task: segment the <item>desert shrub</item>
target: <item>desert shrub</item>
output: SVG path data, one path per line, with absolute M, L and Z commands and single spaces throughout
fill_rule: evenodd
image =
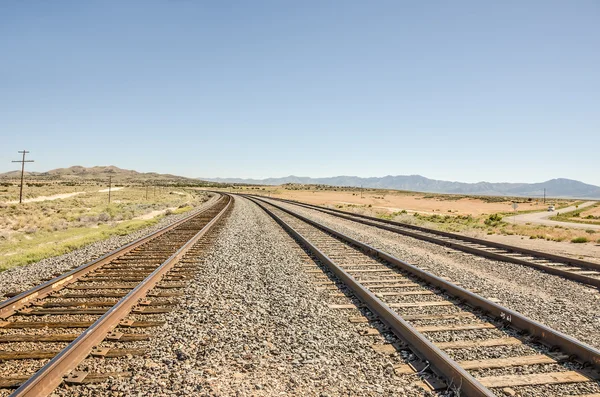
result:
M 170 209 L 168 209 L 165 211 L 165 215 L 172 215 L 173 213 L 174 212 Z
M 586 237 L 576 237 L 578 238 L 574 238 L 570 241 L 573 243 L 585 243 L 589 241 Z
M 111 215 L 105 212 L 103 212 L 98 215 L 98 221 L 103 222 L 107 222 L 111 219 Z
M 54 231 L 64 230 L 67 229 L 68 225 L 68 224 L 64 219 L 60 219 L 55 221 L 50 225 L 51 230 Z
M 38 230 L 38 228 L 34 226 L 32 226 L 25 228 L 23 231 L 27 234 L 35 234 Z
M 485 219 L 484 223 L 489 226 L 496 226 L 501 223 L 502 219 L 503 219 L 501 215 L 496 213 L 497 214 L 492 214 L 486 219 Z
M 586 229 L 586 231 L 585 229 L 586 233 L 590 234 L 594 234 L 596 231 L 592 229 Z

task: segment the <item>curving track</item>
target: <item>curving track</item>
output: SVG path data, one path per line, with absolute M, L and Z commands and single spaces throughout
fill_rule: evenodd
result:
M 256 202 L 317 258 L 331 278 L 340 287 L 350 288 L 348 294 L 356 303 L 332 305 L 340 309 L 360 308 L 374 327 L 365 329 L 366 333 L 392 332 L 404 342 L 400 349 L 410 348 L 419 358 L 409 366 L 400 366 L 395 370 L 402 373 L 425 371 L 430 368 L 446 382 L 441 384 L 435 377 L 426 378 L 431 388 L 438 390 L 451 388 L 467 396 L 507 395 L 513 392 L 523 395 L 563 395 L 567 396 L 600 395 L 600 351 L 523 316 L 451 283 L 393 257 L 273 203 L 253 198 Z M 388 350 L 396 348 L 388 344 Z
M 547 273 L 559 276 L 588 285 L 600 288 L 600 264 L 582 260 L 503 244 L 461 235 L 377 218 L 290 200 L 269 198 L 270 199 L 307 208 L 344 219 L 371 226 L 421 240 L 437 244 L 491 259 L 513 263 L 537 269 Z
M 98 382 L 111 377 L 129 376 L 127 373 L 93 373 L 73 371 L 86 357 L 113 357 L 143 355 L 144 349 L 132 348 L 127 344 L 150 339 L 141 329 L 162 324 L 156 321 L 139 321 L 130 319 L 168 312 L 174 307 L 176 298 L 194 272 L 194 259 L 203 251 L 204 237 L 230 209 L 232 201 L 230 195 L 223 195 L 207 207 L 171 225 L 84 265 L 0 303 L 0 394 L 5 395 L 15 388 L 11 396 L 46 396 L 64 381 L 74 384 Z M 100 346 L 103 341 L 110 342 L 110 347 Z

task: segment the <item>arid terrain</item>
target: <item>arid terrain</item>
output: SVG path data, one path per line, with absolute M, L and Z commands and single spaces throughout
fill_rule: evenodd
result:
M 274 197 L 300 201 L 318 205 L 349 206 L 353 205 L 370 208 L 374 211 L 380 213 L 392 213 L 404 210 L 411 213 L 465 215 L 478 216 L 486 214 L 512 212 L 512 198 L 486 197 L 476 197 L 457 195 L 443 195 L 439 194 L 366 189 L 362 191 L 359 189 L 345 190 L 341 188 L 330 188 L 326 190 L 295 190 L 283 187 L 266 187 L 265 191 L 261 190 L 259 194 L 270 194 Z M 543 210 L 549 206 L 538 199 L 530 201 L 526 198 L 514 198 L 519 201 L 519 211 Z M 561 199 L 552 202 L 562 206 L 569 204 L 575 201 Z
M 583 200 L 546 198 L 546 203 L 540 198 L 478 196 L 451 195 L 385 190 L 361 189 L 303 185 L 283 185 L 281 186 L 237 186 L 233 191 L 299 201 L 397 221 L 447 231 L 454 232 L 507 244 L 517 245 L 532 249 L 539 249 L 558 254 L 580 257 L 593 261 L 600 261 L 600 231 L 564 226 L 551 226 L 531 224 L 514 224 L 511 219 L 513 214 L 521 214 L 534 211 L 546 211 L 549 205 L 554 205 L 556 209 L 555 213 L 560 214 L 560 209 L 583 203 Z M 595 205 L 581 210 L 585 215 L 598 213 L 599 206 Z M 566 217 L 558 219 L 566 222 L 583 218 L 583 214 L 575 219 L 570 212 Z M 518 204 L 517 213 L 513 209 L 513 202 Z
M 25 188 L 23 204 L 18 204 L 19 187 L 16 183 L 4 182 L 0 190 L 0 270 L 37 261 L 52 256 L 59 255 L 90 243 L 117 235 L 123 235 L 157 223 L 162 216 L 186 212 L 205 201 L 205 195 L 191 190 L 182 193 L 180 188 L 176 189 L 164 186 L 148 186 L 131 184 L 112 186 L 110 205 L 107 186 L 92 181 L 50 182 L 30 178 Z

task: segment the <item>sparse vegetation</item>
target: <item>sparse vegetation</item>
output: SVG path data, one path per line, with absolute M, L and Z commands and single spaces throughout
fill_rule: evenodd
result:
M 591 206 L 582 208 L 578 208 L 574 211 L 563 213 L 558 212 L 556 216 L 552 217 L 551 219 L 559 221 L 568 222 L 582 223 L 596 225 L 600 225 L 600 216 L 596 216 L 591 214 L 584 214 L 593 211 L 600 206 L 600 202 L 599 202 Z M 577 202 L 576 208 L 581 204 L 581 202 Z
M 518 214 L 546 211 L 549 203 L 543 203 L 541 199 L 528 197 L 476 196 L 426 193 L 350 187 L 334 187 L 319 185 L 286 184 L 286 185 L 266 187 L 270 196 L 308 202 L 386 219 L 452 232 L 469 234 L 475 236 L 488 233 L 506 236 L 520 236 L 524 239 L 530 239 L 560 242 L 569 241 L 582 235 L 582 231 L 568 227 L 531 224 L 513 224 L 511 217 L 516 214 L 512 208 L 512 203 L 519 203 Z M 558 209 L 584 203 L 573 199 L 552 199 L 550 202 Z M 238 185 L 239 190 L 255 190 L 263 187 L 248 185 Z M 600 212 L 581 212 L 586 215 L 600 216 Z M 590 241 L 596 240 L 595 236 L 588 232 L 588 236 L 594 236 Z M 591 206 L 580 210 L 589 211 Z M 407 208 L 409 212 L 396 208 Z
M 168 194 L 170 190 L 163 187 L 155 192 L 151 189 L 146 200 L 146 187 L 129 185 L 120 190 L 112 191 L 112 204 L 108 204 L 108 196 L 106 192 L 99 192 L 104 186 L 86 182 L 80 185 L 66 187 L 59 184 L 38 186 L 33 182 L 29 192 L 45 196 L 67 192 L 84 192 L 75 196 L 58 200 L 12 204 L 0 203 L 0 270 L 37 261 L 46 257 L 65 253 L 89 243 L 107 238 L 113 235 L 126 234 L 157 222 L 163 212 L 170 208 L 177 208 L 171 212 L 179 214 L 190 210 L 207 199 L 203 192 L 195 191 L 187 191 L 182 194 Z
M 0 263 L 0 271 L 38 261 L 53 256 L 61 255 L 84 246 L 88 244 L 108 238 L 115 235 L 126 235 L 142 228 L 150 226 L 157 223 L 159 218 L 154 219 L 141 221 L 142 220 L 130 221 L 115 225 L 103 225 L 96 228 L 83 228 L 63 230 L 55 233 L 48 233 L 39 235 L 34 239 L 21 241 L 17 244 L 11 246 L 15 251 L 4 253 Z M 6 251 L 4 244 L 0 243 L 0 251 Z
M 497 226 L 501 223 L 503 218 L 502 217 L 500 214 L 491 214 L 484 222 L 485 224 L 489 226 Z
M 571 240 L 572 243 L 587 243 L 589 241 L 588 238 L 584 237 L 576 237 Z

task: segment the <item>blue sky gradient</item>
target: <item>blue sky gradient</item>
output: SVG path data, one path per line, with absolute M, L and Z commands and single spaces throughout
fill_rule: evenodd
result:
M 0 171 L 13 170 L 18 150 L 28 149 L 36 161 L 27 168 L 39 171 L 74 165 L 108 165 L 196 177 L 277 177 L 291 174 L 316 177 L 343 175 L 371 176 L 419 174 L 432 178 L 469 182 L 486 181 L 535 182 L 563 176 L 600 186 L 600 3 L 596 1 L 411 2 L 395 1 L 221 1 L 161 0 L 139 1 L 31 1 L 0 1 Z

